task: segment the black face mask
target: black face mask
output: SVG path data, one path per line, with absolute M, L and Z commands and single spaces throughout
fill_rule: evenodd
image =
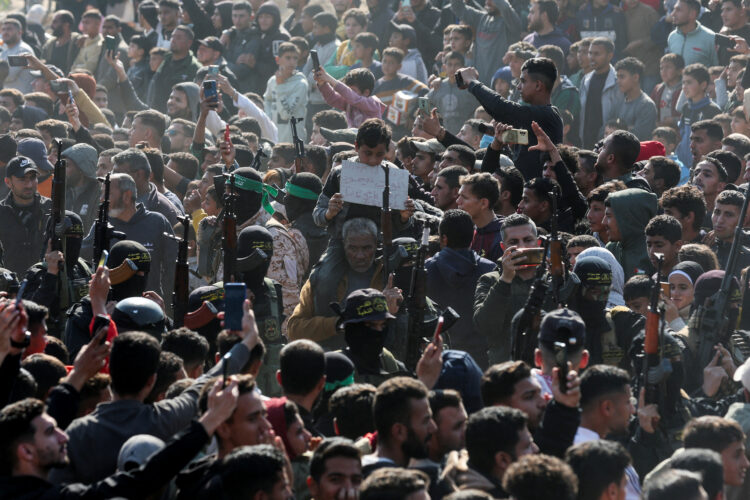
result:
M 386 335 L 386 329 L 379 331 L 367 326 L 363 323 L 355 323 L 346 325 L 345 332 L 345 339 L 352 353 L 364 363 L 366 368 L 375 369 L 379 368 L 379 357 L 382 352 L 384 346 Z
M 313 211 L 306 204 L 293 197 L 287 196 L 285 199 L 284 203 L 288 219 L 291 221 L 295 221 L 296 220 L 306 213 L 310 213 Z
M 408 293 L 410 289 L 412 276 L 413 266 L 406 267 L 400 267 L 394 271 L 394 286 L 401 289 L 404 293 Z
M 112 297 L 116 302 L 130 297 L 141 297 L 145 290 L 147 282 L 147 273 L 142 276 L 135 274 L 129 279 L 119 284 L 111 286 L 112 292 Z
M 255 268 L 251 271 L 242 272 L 242 280 L 248 288 L 256 294 L 262 288 L 270 263 L 270 262 Z
M 77 263 L 80 253 L 82 240 L 80 236 L 64 236 L 64 252 L 66 268 L 69 274 L 72 273 L 73 266 Z

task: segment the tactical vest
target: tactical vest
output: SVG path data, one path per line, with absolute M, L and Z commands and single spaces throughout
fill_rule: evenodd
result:
M 253 303 L 253 308 L 260 337 L 266 346 L 279 344 L 285 344 L 285 340 L 281 332 L 281 325 L 284 319 L 283 310 L 281 303 L 281 285 L 277 282 L 268 278 L 264 278 L 264 287 L 269 300 L 257 304 Z

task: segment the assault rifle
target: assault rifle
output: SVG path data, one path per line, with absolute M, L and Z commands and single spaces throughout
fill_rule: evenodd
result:
M 96 179 L 104 184 L 104 196 L 102 201 L 99 206 L 98 215 L 97 219 L 94 224 L 93 261 L 95 268 L 97 267 L 102 255 L 103 251 L 109 251 L 111 239 L 121 240 L 126 238 L 125 234 L 119 231 L 115 231 L 113 227 L 109 222 L 110 188 L 110 175 L 109 173 L 103 178 Z
M 650 302 L 645 331 L 644 348 L 644 354 L 642 374 L 643 379 L 642 386 L 645 387 L 645 404 L 654 404 L 658 403 L 659 395 L 659 384 L 648 383 L 648 374 L 650 369 L 659 367 L 661 363 L 660 348 L 661 342 L 659 325 L 660 325 L 661 314 L 659 306 L 659 301 L 661 289 L 660 281 L 661 275 L 661 269 L 664 259 L 664 255 L 656 252 L 657 262 L 656 278 L 652 283 Z
M 293 143 L 295 150 L 296 155 L 295 160 L 295 173 L 301 173 L 301 160 L 305 157 L 305 152 L 304 143 L 299 137 L 296 124 L 304 120 L 304 118 L 299 118 L 291 117 L 290 122 L 292 131 Z
M 698 304 L 702 314 L 698 336 L 700 340 L 697 359 L 699 367 L 707 366 L 713 355 L 714 346 L 720 342 L 731 351 L 729 342 L 736 325 L 730 324 L 729 307 L 732 297 L 732 283 L 739 270 L 736 269 L 739 255 L 744 237 L 742 226 L 746 216 L 750 197 L 746 194 L 735 231 L 733 240 L 725 268 L 725 273 L 719 290 L 707 299 L 706 305 Z
M 512 359 L 517 360 L 523 360 L 529 363 L 533 363 L 533 353 L 536 346 L 536 339 L 527 333 L 540 323 L 543 303 L 548 290 L 548 285 L 546 277 L 547 265 L 544 257 L 536 269 L 535 280 L 531 287 L 527 300 L 525 304 L 518 322 L 512 330 L 511 335 L 511 347 Z M 545 255 L 549 244 L 545 239 L 543 247 Z
M 54 173 L 52 185 L 51 201 L 52 203 L 48 229 L 48 238 L 50 242 L 50 249 L 54 251 L 59 251 L 65 253 L 64 242 L 65 220 L 66 161 L 62 156 L 62 145 L 61 141 L 54 140 L 57 150 L 57 160 L 54 167 Z M 57 289 L 57 298 L 58 306 L 63 310 L 67 308 L 69 304 L 69 298 L 67 274 L 64 267 L 64 261 L 58 262 Z
M 388 165 L 380 165 L 384 172 L 385 178 L 384 187 L 382 197 L 381 227 L 383 238 L 382 248 L 383 254 L 383 280 L 384 286 L 388 283 L 388 279 L 390 271 L 388 264 L 388 258 L 391 254 L 392 240 L 392 222 L 390 204 L 390 198 L 389 169 Z
M 179 246 L 177 259 L 175 265 L 175 271 L 174 286 L 172 298 L 172 308 L 174 316 L 173 320 L 175 328 L 183 327 L 185 315 L 188 313 L 189 285 L 189 278 L 188 249 L 189 231 L 191 220 L 189 215 L 177 218 L 183 224 L 183 237 L 180 238 L 168 233 L 163 233 L 164 237 L 172 238 L 178 241 Z
M 409 316 L 408 321 L 408 330 L 406 360 L 406 365 L 409 370 L 414 371 L 420 356 L 419 349 L 422 336 L 422 329 L 427 308 L 426 287 L 426 276 L 425 261 L 427 256 L 429 241 L 430 228 L 424 227 L 422 235 L 421 243 L 417 253 L 414 266 L 412 270 L 412 274 L 407 304 Z M 388 260 L 384 258 L 384 263 Z
M 228 174 L 229 188 L 225 188 L 223 197 L 224 207 L 222 217 L 222 239 L 223 261 L 223 283 L 234 283 L 236 280 L 236 262 L 237 240 L 235 205 L 235 200 L 237 196 L 235 193 L 235 173 Z

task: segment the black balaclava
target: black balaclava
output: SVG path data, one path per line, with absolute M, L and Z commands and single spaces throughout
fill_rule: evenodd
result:
M 380 363 L 379 358 L 385 344 L 387 328 L 380 331 L 367 326 L 365 322 L 349 323 L 344 326 L 344 334 L 345 340 L 350 350 L 361 363 L 361 366 L 368 371 L 379 372 Z
M 112 293 L 112 298 L 117 301 L 130 297 L 140 297 L 144 293 L 150 268 L 151 258 L 147 249 L 139 243 L 131 240 L 123 240 L 118 242 L 112 247 L 110 251 L 107 265 L 110 270 L 114 270 L 124 263 L 127 267 L 126 259 L 133 263 L 137 268 L 137 272 L 143 271 L 143 276 L 135 274 L 128 279 L 120 283 L 111 285 Z
M 284 198 L 284 204 L 286 209 L 287 217 L 290 221 L 294 221 L 306 213 L 311 213 L 317 203 L 317 198 L 322 191 L 322 182 L 316 175 L 308 172 L 296 173 L 289 179 L 285 185 L 286 194 Z
M 394 274 L 394 286 L 401 289 L 405 294 L 409 292 L 411 284 L 413 270 L 419 245 L 415 239 L 410 237 L 401 237 L 393 240 L 392 245 L 392 250 L 391 255 L 398 251 L 398 247 L 401 246 L 406 250 L 408 256 L 402 260 L 398 268 L 394 269 L 390 269 Z
M 83 235 L 83 224 L 79 215 L 71 211 L 65 211 L 65 220 L 63 236 L 64 240 L 64 252 L 66 270 L 69 275 L 73 272 L 73 268 L 77 262 L 79 257 Z
M 273 253 L 273 238 L 270 232 L 265 228 L 261 226 L 254 225 L 245 228 L 239 233 L 237 244 L 237 270 L 246 286 L 257 296 L 262 287 Z M 252 270 L 242 270 L 242 258 L 248 258 L 256 249 L 265 253 L 266 257 L 265 262 L 258 262 Z
M 612 281 L 611 266 L 604 259 L 594 256 L 587 256 L 576 260 L 574 271 L 581 283 L 577 290 L 574 310 L 580 315 L 586 325 L 586 346 L 594 360 L 600 360 L 602 355 L 600 335 L 610 329 L 605 310 Z M 595 288 L 599 291 L 597 298 L 586 298 L 586 292 Z
M 257 213 L 261 206 L 262 193 L 259 191 L 255 191 L 242 188 L 243 179 L 262 183 L 261 175 L 255 169 L 248 167 L 242 167 L 233 171 L 235 178 L 235 190 L 236 196 L 234 206 L 238 225 L 243 224 Z M 229 189 L 229 180 L 227 177 L 227 184 L 226 189 Z

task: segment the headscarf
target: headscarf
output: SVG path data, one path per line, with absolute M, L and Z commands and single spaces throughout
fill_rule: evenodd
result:
M 623 296 L 624 282 L 625 282 L 623 269 L 621 265 L 610 251 L 601 247 L 592 247 L 586 249 L 578 255 L 577 259 L 588 256 L 596 256 L 606 261 L 610 266 L 612 273 L 612 284 L 606 308 L 611 308 L 617 306 L 624 306 L 625 302 Z
M 696 282 L 701 275 L 704 274 L 704 269 L 698 263 L 691 261 L 683 261 L 674 266 L 668 277 L 670 277 L 675 274 L 681 275 L 688 279 L 693 286 L 695 286 Z

